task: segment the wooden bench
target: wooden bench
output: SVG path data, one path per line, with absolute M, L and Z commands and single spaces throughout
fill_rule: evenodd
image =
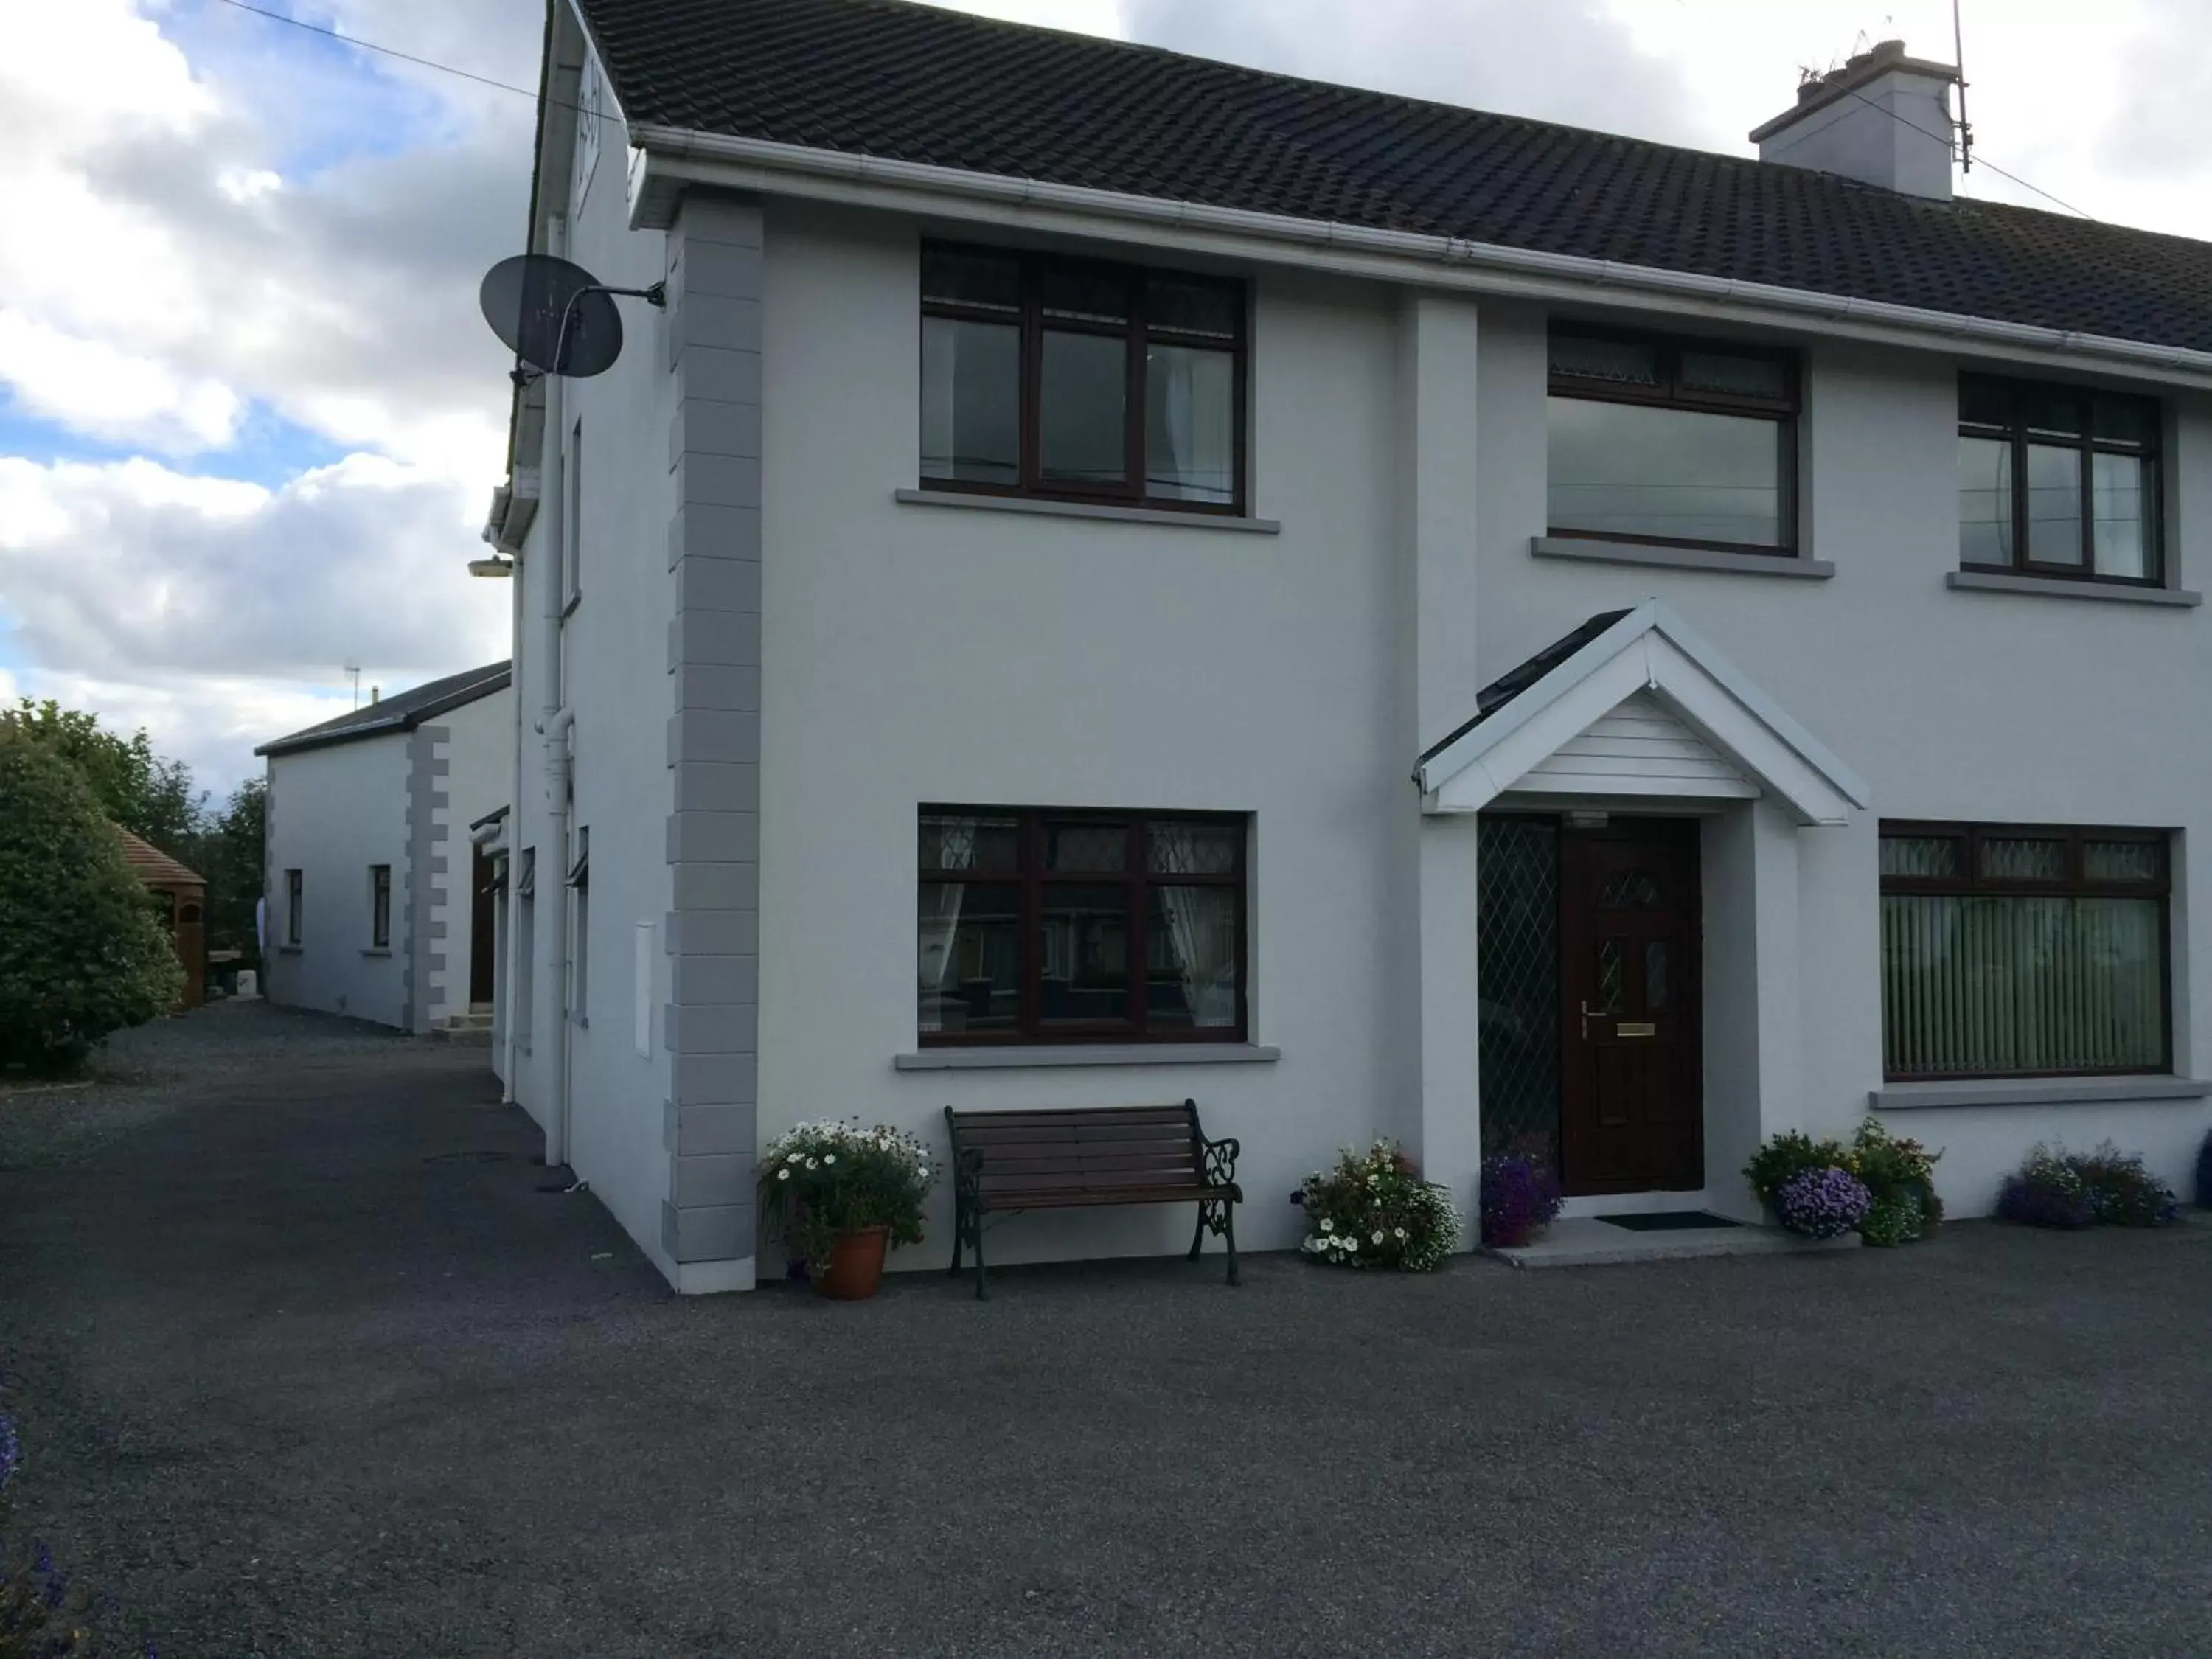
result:
M 1199 1215 L 1188 1259 L 1196 1261 L 1207 1230 L 1224 1237 L 1227 1247 L 1227 1283 L 1239 1283 L 1232 1215 L 1243 1195 L 1233 1177 L 1240 1146 L 1235 1139 L 1208 1140 L 1200 1127 L 1194 1100 L 1177 1104 L 1055 1110 L 945 1112 L 951 1138 L 956 1212 L 951 1274 L 960 1273 L 963 1245 L 974 1248 L 977 1298 L 987 1298 L 981 1224 L 987 1214 L 1100 1206 L 1194 1202 Z

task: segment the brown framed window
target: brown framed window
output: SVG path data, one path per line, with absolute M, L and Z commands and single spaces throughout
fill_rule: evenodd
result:
M 919 814 L 918 1029 L 923 1045 L 1069 1042 L 1243 1042 L 1247 1030 L 1246 818 L 1237 817 L 974 806 L 923 806 Z
M 2156 399 L 1966 374 L 1960 377 L 1959 449 L 1961 566 L 2076 580 L 2154 586 L 2163 581 L 2159 477 L 2160 412 Z
M 1246 306 L 1243 284 L 1212 277 L 981 248 L 930 244 L 921 250 L 921 485 L 933 488 L 1241 515 L 1244 509 Z
M 285 942 L 289 946 L 299 946 L 302 941 L 303 917 L 303 872 L 293 867 L 285 872 L 286 896 Z
M 1551 534 L 1786 556 L 1796 553 L 1796 460 L 1800 376 L 1794 352 L 1723 343 L 1555 327 L 1550 335 L 1547 417 L 1547 517 Z
M 387 949 L 390 944 L 391 899 L 391 867 L 387 864 L 370 866 L 371 902 L 371 949 Z
M 2171 1071 L 2169 836 L 2160 830 L 1886 822 L 1881 829 L 1881 909 L 1885 1072 L 1893 1079 L 2148 1073 Z

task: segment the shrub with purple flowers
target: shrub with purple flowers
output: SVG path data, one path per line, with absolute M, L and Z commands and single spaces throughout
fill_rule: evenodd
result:
M 2212 1209 L 2212 1133 L 2209 1133 L 2200 1151 L 2196 1165 L 2196 1203 L 2200 1208 Z
M 1482 1243 L 1493 1248 L 1515 1248 L 1525 1243 L 1558 1217 L 1564 1200 L 1556 1173 L 1523 1154 L 1511 1153 L 1492 1156 L 1482 1163 L 1480 1181 L 1480 1208 Z
M 1742 1171 L 1757 1196 L 1767 1208 L 1780 1216 L 1779 1195 L 1786 1185 L 1802 1174 L 1828 1170 L 1850 1170 L 1851 1152 L 1839 1142 L 1831 1139 L 1814 1140 L 1801 1132 L 1790 1131 L 1775 1135 L 1761 1146 Z
M 114 1647 L 104 1647 L 94 1626 L 98 1614 L 112 1610 L 112 1598 L 95 1595 L 58 1565 L 51 1547 L 41 1542 L 11 1553 L 0 1549 L 0 1659 L 91 1659 L 103 1652 L 116 1653 Z M 0 1499 L 3 1499 L 23 1461 L 20 1432 L 13 1417 L 0 1411 Z M 147 1659 L 157 1659 L 155 1646 L 149 1640 L 142 1650 Z
M 1775 1207 L 1784 1227 L 1793 1233 L 1813 1239 L 1835 1238 L 1855 1231 L 1866 1218 L 1872 1200 L 1865 1186 L 1844 1169 L 1832 1167 L 1802 1171 L 1785 1182 L 1778 1194 Z
M 2164 1226 L 2179 1218 L 2179 1200 L 2146 1170 L 2140 1156 L 2123 1154 L 2108 1141 L 2089 1154 L 2068 1154 L 2063 1149 L 2040 1145 L 2033 1149 L 2021 1169 L 2006 1178 L 2000 1190 L 1996 1214 L 2001 1221 L 2054 1229 L 2079 1230 L 2099 1224 L 2142 1227 Z
M 1295 1195 L 1306 1214 L 1308 1231 L 1301 1249 L 1317 1260 L 1355 1267 L 1422 1272 L 1443 1266 L 1459 1237 L 1459 1217 L 1446 1188 L 1423 1180 L 1419 1166 L 1395 1141 L 1382 1138 L 1364 1152 L 1345 1150 L 1334 1170 L 1310 1175 Z

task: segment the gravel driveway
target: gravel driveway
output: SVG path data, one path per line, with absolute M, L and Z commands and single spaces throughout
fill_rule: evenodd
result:
M 28 1455 L 16 1522 L 110 1589 L 168 1659 L 193 1655 L 2181 1654 L 2205 1651 L 2212 1616 L 2212 1228 L 2064 1237 L 1966 1225 L 1918 1249 L 1521 1274 L 1473 1260 L 1429 1279 L 1370 1279 L 1274 1255 L 1249 1258 L 1241 1291 L 1177 1261 L 1003 1271 L 987 1305 L 937 1274 L 900 1278 L 875 1303 L 836 1308 L 788 1291 L 679 1303 L 591 1199 L 541 1193 L 535 1132 L 483 1073 L 484 1054 L 241 1006 L 209 1010 L 156 1035 L 153 1083 L 91 1094 L 153 1102 L 29 1159 L 19 1121 L 0 1186 L 0 1358 Z

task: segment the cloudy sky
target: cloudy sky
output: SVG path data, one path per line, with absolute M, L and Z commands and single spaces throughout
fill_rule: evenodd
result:
M 346 662 L 389 690 L 506 655 L 507 586 L 465 574 L 504 453 L 505 363 L 473 304 L 481 270 L 519 246 L 526 210 L 531 100 L 348 46 L 213 0 L 3 0 L 0 7 L 0 695 L 52 696 L 152 735 L 220 791 L 255 769 L 252 745 L 349 706 Z M 1728 151 L 1790 100 L 1801 66 L 1827 67 L 1869 40 L 1899 33 L 1921 55 L 1950 55 L 1950 0 L 971 0 L 970 9 L 1412 94 Z M 2094 16 L 2052 0 L 1966 0 L 1971 109 L 1984 157 L 2096 216 L 2212 238 L 2212 45 L 2203 0 L 2105 0 Z M 259 0 L 286 15 L 510 83 L 534 84 L 543 0 Z M 1978 166 L 1967 190 L 2032 204 L 2037 198 Z

